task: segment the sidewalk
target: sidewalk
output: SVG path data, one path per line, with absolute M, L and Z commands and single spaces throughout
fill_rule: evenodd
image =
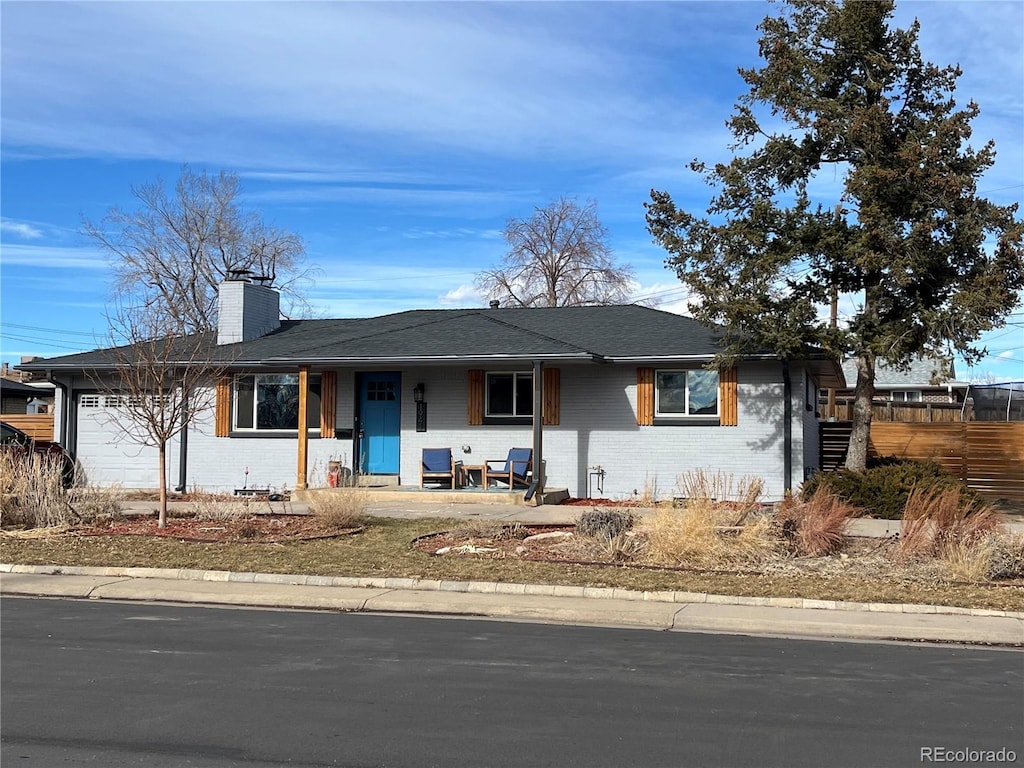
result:
M 175 569 L 0 565 L 0 594 L 82 599 L 128 600 L 276 608 L 420 614 L 686 631 L 864 640 L 924 641 L 1024 647 L 1024 613 L 925 605 L 871 604 L 789 598 L 757 598 L 682 592 L 641 592 L 621 589 L 487 582 L 464 582 L 401 578 L 333 577 Z M 571 525 L 587 507 L 569 506 L 524 507 L 440 501 L 373 500 L 367 513 L 374 516 L 409 518 L 440 517 Z M 861 536 L 891 536 L 899 532 L 899 521 L 854 520 L 849 533 Z M 308 508 L 300 502 L 268 502 L 266 512 L 308 514 Z M 156 510 L 156 502 L 130 502 L 125 505 L 129 513 L 148 514 Z M 170 509 L 184 511 L 188 502 L 173 502 Z M 1024 522 L 1014 522 L 1008 528 L 1024 531 Z M 651 510 L 637 509 L 640 516 Z
M 547 505 L 537 507 L 502 504 L 453 502 L 440 499 L 436 502 L 427 501 L 390 500 L 386 498 L 374 498 L 370 502 L 366 513 L 371 516 L 417 519 L 430 517 L 492 520 L 498 522 L 515 522 L 559 525 L 574 524 L 580 514 L 592 508 L 587 506 Z M 900 530 L 901 521 L 859 518 L 849 521 L 848 535 L 881 538 L 896 535 Z M 298 514 L 309 514 L 308 505 L 302 502 L 271 502 L 261 501 L 257 511 Z M 121 504 L 127 514 L 147 514 L 156 512 L 158 504 L 152 501 L 132 501 Z M 1024 533 L 1024 520 L 1014 516 L 1004 527 L 1011 532 Z M 170 513 L 188 511 L 193 506 L 188 502 L 170 502 L 169 509 Z M 654 510 L 646 508 L 629 508 L 640 517 L 650 513 Z
M 679 592 L 638 592 L 620 589 L 498 583 L 312 576 L 139 568 L 107 568 L 0 565 L 0 595 L 180 603 L 469 617 L 554 623 L 776 636 L 798 636 L 839 639 L 920 641 L 1024 647 L 1024 613 L 916 605 L 864 604 L 789 598 L 754 598 Z

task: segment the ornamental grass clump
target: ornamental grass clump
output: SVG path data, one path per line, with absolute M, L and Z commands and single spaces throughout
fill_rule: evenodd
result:
M 778 511 L 776 521 L 780 527 L 782 535 L 791 545 L 799 556 L 820 557 L 837 553 L 844 545 L 846 528 L 850 519 L 857 516 L 860 510 L 835 495 L 826 487 L 820 487 L 806 501 L 791 497 L 785 500 Z
M 13 451 L 0 451 L 0 523 L 3 527 L 38 528 L 52 528 L 121 517 L 122 492 L 119 487 L 102 488 L 86 484 L 79 477 L 68 489 L 63 486 L 63 462 L 51 456 L 25 456 Z
M 708 500 L 691 498 L 682 508 L 658 509 L 644 520 L 643 530 L 648 543 L 647 560 L 653 565 L 690 567 L 711 570 L 745 569 L 758 567 L 780 550 L 780 544 L 769 518 L 760 515 L 740 526 L 733 526 L 735 510 L 723 507 Z
M 684 500 L 697 501 L 703 500 L 719 504 L 721 509 L 731 508 L 735 513 L 731 524 L 739 525 L 752 513 L 759 509 L 764 487 L 763 479 L 756 476 L 743 476 L 737 479 L 731 474 L 718 471 L 713 473 L 702 469 L 696 469 L 684 473 L 677 477 L 677 489 Z
M 196 519 L 205 522 L 231 522 L 243 519 L 253 515 L 252 500 L 246 496 L 240 499 L 226 498 L 221 494 L 217 494 L 200 491 L 194 491 L 188 495 Z
M 1020 571 L 1019 556 L 1015 554 L 1014 539 L 999 532 L 1004 518 L 990 505 L 971 497 L 965 500 L 957 488 L 948 488 L 944 490 L 914 488 L 908 497 L 896 556 L 902 561 L 932 557 L 942 561 L 951 577 L 958 580 L 976 582 L 1012 576 Z
M 370 492 L 365 488 L 355 485 L 336 488 L 312 491 L 308 495 L 308 505 L 311 512 L 329 529 L 340 530 L 357 527 L 362 524 L 366 509 L 370 499 Z

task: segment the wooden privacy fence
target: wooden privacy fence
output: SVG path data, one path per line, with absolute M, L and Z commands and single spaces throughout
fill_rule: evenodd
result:
M 969 405 L 965 407 L 958 403 L 904 402 L 874 402 L 872 408 L 872 417 L 874 421 L 884 422 L 947 423 L 973 420 L 973 408 Z M 835 406 L 835 421 L 847 421 L 852 419 L 854 405 L 850 402 L 838 402 Z M 825 417 L 829 416 L 827 403 L 819 403 L 819 411 Z
M 1024 501 L 1024 422 L 971 422 L 940 424 L 872 422 L 868 455 L 875 456 L 893 456 L 922 460 L 933 459 L 948 471 L 964 480 L 969 487 L 987 496 Z M 851 422 L 821 422 L 820 464 L 822 471 L 831 471 L 843 465 L 851 429 Z
M 24 432 L 34 439 L 50 441 L 54 440 L 54 416 L 51 412 L 47 414 L 0 414 L 0 420 Z

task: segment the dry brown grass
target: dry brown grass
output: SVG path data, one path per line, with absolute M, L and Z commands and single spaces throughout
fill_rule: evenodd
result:
M 649 563 L 657 565 L 694 567 L 719 570 L 730 569 L 747 569 L 756 567 L 779 550 L 779 541 L 773 534 L 770 518 L 760 516 L 740 527 L 733 526 L 735 510 L 713 503 L 707 499 L 691 498 L 683 508 L 659 509 L 645 519 L 642 528 L 648 543 L 646 558 Z
M 962 549 L 997 531 L 1005 518 L 990 505 L 965 499 L 958 487 L 935 490 L 914 488 L 909 495 L 904 512 L 898 552 L 900 558 L 907 559 L 916 557 L 941 556 L 943 550 Z
M 743 476 L 737 479 L 731 474 L 719 471 L 713 472 L 699 469 L 685 472 L 677 478 L 677 487 L 681 496 L 687 500 L 716 502 L 726 504 L 734 509 L 735 513 L 731 525 L 739 525 L 753 512 L 759 508 L 765 483 L 762 478 L 754 476 Z
M 30 528 L 52 528 L 100 519 L 118 517 L 121 512 L 121 491 L 118 487 L 108 488 L 76 484 L 66 490 L 62 484 L 62 463 L 51 456 L 34 456 L 28 459 L 13 452 L 0 451 L 0 525 Z
M 850 519 L 859 515 L 861 511 L 830 492 L 825 486 L 821 486 L 810 499 L 804 501 L 791 497 L 785 500 L 778 512 L 778 521 L 784 535 L 792 541 L 798 554 L 805 556 L 820 557 L 832 554 L 841 549 L 845 539 L 845 529 Z
M 1015 539 L 998 531 L 1004 517 L 989 504 L 965 500 L 957 488 L 938 491 L 915 489 L 910 494 L 905 509 L 897 556 L 902 561 L 931 557 L 940 559 L 951 578 L 962 581 L 979 582 L 1000 578 L 1014 577 L 1021 571 L 1022 547 L 1015 546 Z
M 189 495 L 189 499 L 196 518 L 201 521 L 220 522 L 225 522 L 237 520 L 250 516 L 255 513 L 254 504 L 260 503 L 250 498 L 232 498 L 226 501 L 223 494 L 209 493 L 194 489 Z
M 885 603 L 918 603 L 1024 611 L 1024 587 L 903 581 L 881 571 L 875 578 L 863 574 L 809 575 L 795 573 L 757 574 L 665 570 L 489 558 L 432 556 L 409 546 L 415 537 L 456 527 L 463 521 L 436 518 L 411 520 L 371 517 L 366 520 L 364 532 L 356 536 L 261 546 L 244 543 L 194 543 L 163 537 L 120 536 L 82 537 L 73 532 L 36 539 L 0 537 L 0 560 L 7 563 L 182 568 L 344 576 L 409 577 L 426 579 L 499 581 L 509 583 L 556 584 L 648 590 L 674 590 L 732 595 L 791 597 Z
M 370 499 L 370 493 L 367 489 L 353 485 L 344 487 L 311 491 L 308 496 L 308 503 L 310 511 L 324 522 L 328 528 L 338 530 L 356 527 L 363 522 L 365 511 Z

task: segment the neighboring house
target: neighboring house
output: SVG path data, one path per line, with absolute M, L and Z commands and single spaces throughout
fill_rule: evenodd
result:
M 962 403 L 969 383 L 957 381 L 953 361 L 948 358 L 923 356 L 913 359 L 905 370 L 891 367 L 880 360 L 876 365 L 875 387 L 874 402 L 911 403 Z M 852 359 L 842 363 L 843 372 L 849 388 L 836 391 L 837 400 L 852 399 L 857 376 L 857 361 Z
M 28 384 L 0 377 L 0 414 L 22 415 L 27 414 L 44 414 L 51 411 L 54 397 L 54 386 L 50 384 Z
M 603 472 L 603 495 L 616 499 L 654 491 L 663 497 L 675 494 L 677 475 L 698 469 L 763 477 L 769 498 L 779 498 L 818 467 L 818 431 L 814 403 L 817 387 L 843 387 L 840 367 L 820 356 L 785 363 L 768 354 L 745 358 L 721 374 L 704 368 L 718 350 L 716 334 L 689 318 L 639 306 L 418 310 L 368 318 L 280 321 L 278 293 L 267 287 L 236 279 L 221 285 L 218 332 L 207 334 L 211 357 L 230 363 L 230 374 L 214 382 L 216 410 L 194 415 L 183 440 L 175 440 L 170 451 L 170 486 L 224 491 L 249 486 L 324 486 L 327 462 L 338 461 L 356 472 L 407 485 L 418 485 L 422 448 L 448 447 L 467 466 L 505 457 L 511 447 L 533 447 L 540 489 L 566 488 L 573 496 L 588 496 L 594 474 Z M 157 486 L 155 450 L 127 443 L 104 414 L 119 403 L 89 383 L 117 360 L 109 351 L 100 351 L 34 361 L 23 366 L 58 382 L 57 433 L 94 481 L 144 488 Z M 308 417 L 300 430 L 297 417 L 303 404 Z

